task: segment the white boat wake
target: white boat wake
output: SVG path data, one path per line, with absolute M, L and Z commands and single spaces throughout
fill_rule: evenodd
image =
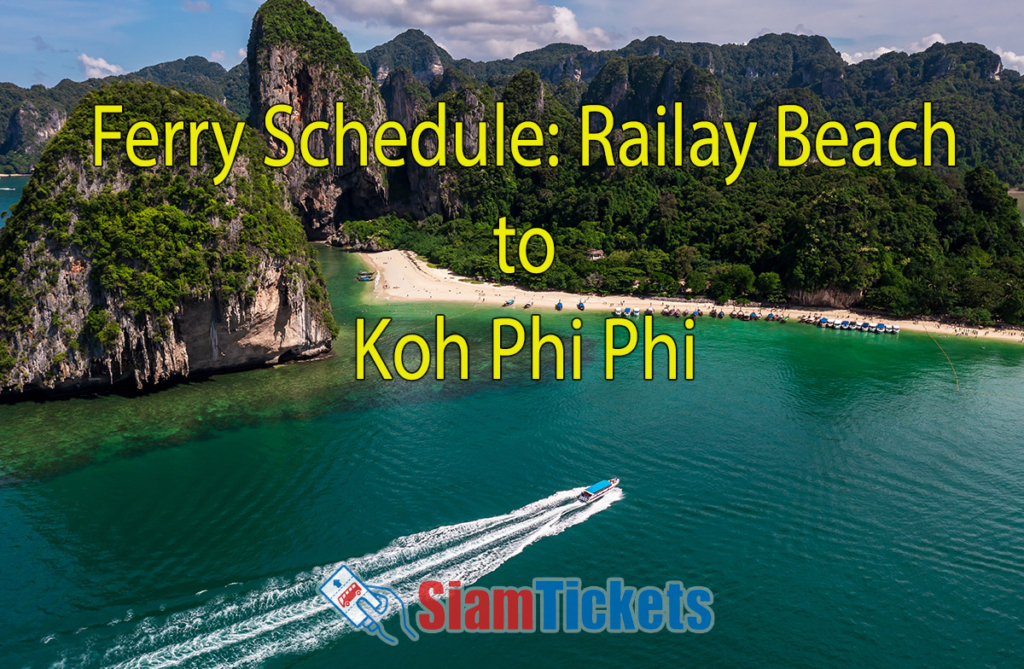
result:
M 307 653 L 332 642 L 353 629 L 317 592 L 317 588 L 340 564 L 324 565 L 290 579 L 275 579 L 237 595 L 218 596 L 200 606 L 165 617 L 147 617 L 137 622 L 135 628 L 117 638 L 116 643 L 99 657 L 91 657 L 89 663 L 114 669 L 151 669 L 176 666 L 230 667 L 253 667 L 279 655 Z M 380 551 L 343 562 L 368 583 L 391 587 L 409 607 L 418 601 L 418 585 L 425 580 L 459 580 L 468 585 L 496 569 L 537 540 L 558 534 L 608 508 L 624 494 L 617 489 L 587 506 L 575 501 L 582 489 L 563 491 L 503 515 L 447 526 L 399 538 Z M 397 611 L 398 606 L 388 606 L 388 617 Z M 76 663 L 85 658 L 65 658 Z

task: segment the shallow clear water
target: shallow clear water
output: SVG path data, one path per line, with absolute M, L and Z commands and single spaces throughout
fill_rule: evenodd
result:
M 471 381 L 355 381 L 352 359 L 353 318 L 393 316 L 387 343 L 414 329 L 431 339 L 432 315 L 425 305 L 377 306 L 361 302 L 369 286 L 352 281 L 358 258 L 325 248 L 321 254 L 342 332 L 333 359 L 216 377 L 133 398 L 115 396 L 0 406 L 0 647 L 4 666 L 270 666 L 327 667 L 411 663 L 440 667 L 493 665 L 570 666 L 609 661 L 626 666 L 675 665 L 805 667 L 1018 667 L 1024 662 L 1020 589 L 1024 576 L 1023 346 L 958 339 L 939 340 L 959 374 L 961 393 L 938 345 L 925 335 L 842 333 L 800 326 L 701 320 L 696 328 L 697 380 L 642 382 L 640 356 L 619 363 L 616 381 L 603 381 L 600 339 L 604 314 L 586 313 L 583 381 L 528 380 L 528 354 L 512 362 L 502 382 L 490 381 L 490 319 L 507 311 L 466 305 L 444 305 L 451 326 L 472 341 Z M 541 576 L 579 576 L 588 586 L 618 575 L 634 586 L 678 580 L 714 591 L 715 626 L 708 634 L 425 635 L 392 648 L 347 628 L 314 594 L 329 568 L 342 560 L 404 592 L 426 577 L 520 587 Z M 570 490 L 607 476 L 621 476 L 623 491 L 583 510 L 565 503 Z M 568 335 L 572 314 L 543 313 L 544 329 Z M 656 317 L 657 329 L 682 335 L 682 322 Z

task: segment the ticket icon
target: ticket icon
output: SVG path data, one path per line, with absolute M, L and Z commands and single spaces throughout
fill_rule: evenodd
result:
M 358 604 L 361 599 L 373 610 L 380 614 L 384 612 L 387 606 L 387 599 L 371 591 L 351 569 L 343 565 L 320 586 L 320 593 L 347 619 L 356 627 L 363 627 L 370 618 L 367 614 Z

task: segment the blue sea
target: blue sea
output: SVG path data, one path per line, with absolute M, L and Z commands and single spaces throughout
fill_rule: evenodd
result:
M 799 325 L 698 320 L 695 381 L 644 380 L 639 355 L 620 361 L 614 382 L 602 379 L 602 313 L 584 314 L 583 380 L 529 380 L 529 354 L 509 362 L 502 382 L 490 381 L 490 320 L 503 310 L 475 305 L 381 305 L 367 301 L 370 288 L 353 280 L 359 257 L 326 247 L 320 251 L 341 332 L 333 359 L 213 377 L 134 397 L 112 395 L 0 406 L 0 656 L 9 667 L 359 667 L 600 666 L 1011 668 L 1024 666 L 1024 412 L 1024 346 L 984 341 L 828 331 Z M 411 599 L 426 578 L 492 586 L 526 586 L 536 577 L 579 577 L 586 587 L 620 576 L 630 585 L 699 584 L 714 592 L 715 626 L 705 634 L 424 634 L 414 643 L 401 634 L 396 617 L 383 622 L 401 641 L 395 648 L 353 629 L 316 594 L 319 584 L 341 563 Z M 412 330 L 430 338 L 438 310 L 471 342 L 470 380 L 356 381 L 353 367 L 354 318 L 394 318 L 381 349 Z M 581 487 L 610 476 L 620 477 L 622 489 L 587 507 L 571 501 Z M 542 313 L 544 330 L 569 335 L 572 314 Z M 657 330 L 682 337 L 682 323 L 657 317 Z M 958 373 L 960 391 L 939 343 Z

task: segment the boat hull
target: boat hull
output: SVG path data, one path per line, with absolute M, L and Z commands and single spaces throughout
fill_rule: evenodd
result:
M 617 487 L 619 483 L 619 479 L 608 479 L 609 485 L 593 493 L 589 493 L 585 491 L 578 496 L 577 500 L 585 504 L 589 504 L 606 495 Z

